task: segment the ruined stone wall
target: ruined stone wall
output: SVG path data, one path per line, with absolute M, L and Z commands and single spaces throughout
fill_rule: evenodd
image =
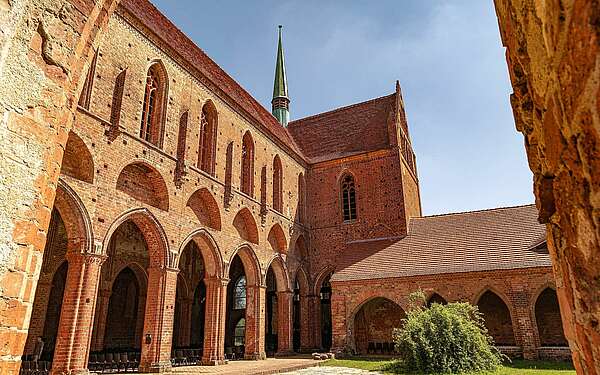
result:
M 534 174 L 534 189 L 541 222 L 547 223 L 549 248 L 553 263 L 565 332 L 571 346 L 575 366 L 579 374 L 600 374 L 600 299 L 598 295 L 600 282 L 600 128 L 600 3 L 590 0 L 559 0 L 555 1 L 529 0 L 495 0 L 503 44 L 507 47 L 507 60 L 514 92 L 511 99 L 517 130 L 523 133 L 530 167 Z
M 19 357 L 23 349 L 45 241 L 63 151 L 72 122 L 76 94 L 82 82 L 80 78 L 91 57 L 90 51 L 119 0 L 88 1 L 24 0 L 0 1 L 0 109 L 2 116 L 0 127 L 0 193 L 3 198 L 0 204 L 0 327 L 0 373 L 13 373 L 18 371 Z

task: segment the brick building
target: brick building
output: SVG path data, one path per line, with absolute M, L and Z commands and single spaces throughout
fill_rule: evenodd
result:
M 537 223 L 535 206 L 527 206 L 426 217 L 422 217 L 416 163 L 398 82 L 393 94 L 291 122 L 281 38 L 278 48 L 272 114 L 266 110 L 146 0 L 123 0 L 111 18 L 88 72 L 65 151 L 29 323 L 24 355 L 32 355 L 39 337 L 45 341 L 43 357 L 51 359 L 54 373 L 83 370 L 94 353 L 140 353 L 140 370 L 161 371 L 169 368 L 177 350 L 199 350 L 202 363 L 221 364 L 226 355 L 258 359 L 271 355 L 322 350 L 385 351 L 391 340 L 391 329 L 402 323 L 409 293 L 422 288 L 431 301 L 469 301 L 480 306 L 491 334 L 507 353 L 528 358 L 568 356 L 543 227 Z M 32 49 L 45 49 L 43 31 L 32 41 Z

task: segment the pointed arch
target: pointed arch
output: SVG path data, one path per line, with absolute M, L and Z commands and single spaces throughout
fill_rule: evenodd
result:
M 393 330 L 402 326 L 403 319 L 407 316 L 404 309 L 394 301 L 385 297 L 376 296 L 367 299 L 357 306 L 349 320 L 350 326 L 349 332 L 353 335 L 353 343 L 357 352 L 361 354 L 369 354 L 370 350 L 375 349 L 375 343 L 380 343 L 381 347 L 376 350 L 384 354 L 390 354 L 391 350 L 390 345 L 393 341 Z
M 236 229 L 240 237 L 241 238 L 252 243 L 257 244 L 259 243 L 258 227 L 254 218 L 252 214 L 248 208 L 244 207 L 237 213 L 233 221 L 233 225 Z
M 297 282 L 299 286 L 300 292 L 301 295 L 305 296 L 309 294 L 310 290 L 309 278 L 308 277 L 305 270 L 301 267 L 299 267 L 296 272 L 296 274 L 294 280 L 295 284 Z
M 202 170 L 211 175 L 214 175 L 216 144 L 218 121 L 218 112 L 213 102 L 209 98 L 202 107 L 201 113 L 199 133 L 199 142 L 197 167 Z
M 268 241 L 274 251 L 280 253 L 287 253 L 287 242 L 286 238 L 285 233 L 279 223 L 275 223 L 271 228 L 268 234 Z
M 260 263 L 254 251 L 251 246 L 247 244 L 243 244 L 236 249 L 231 255 L 228 262 L 227 267 L 225 274 L 229 276 L 229 269 L 236 255 L 239 256 L 243 266 L 247 285 L 253 286 L 258 285 L 265 285 L 261 283 L 263 280 L 262 273 L 260 267 Z
M 242 192 L 251 197 L 253 197 L 254 175 L 254 142 L 250 131 L 246 131 L 242 139 L 241 166 L 241 180 L 240 187 Z
M 141 112 L 140 137 L 146 141 L 151 143 L 162 149 L 164 134 L 164 127 L 166 116 L 166 112 L 168 93 L 168 77 L 166 69 L 161 60 L 154 60 L 147 70 L 144 88 L 144 97 Z
M 190 197 L 186 205 L 194 214 L 200 223 L 202 225 L 215 230 L 221 230 L 221 218 L 219 206 L 211 192 L 206 188 L 202 188 L 195 191 Z
M 289 273 L 286 264 L 281 255 L 277 254 L 270 261 L 266 269 L 268 270 L 271 268 L 275 276 L 277 291 L 291 291 L 291 285 L 289 277 Z M 266 279 L 262 282 L 266 286 Z M 264 277 L 266 278 L 266 273 Z
M 536 297 L 534 308 L 534 313 L 541 347 L 563 347 L 568 345 L 563 329 L 560 309 L 557 294 L 555 289 L 551 287 L 547 287 Z
M 175 267 L 179 268 L 179 264 L 182 253 L 190 241 L 194 241 L 200 251 L 204 264 L 207 276 L 220 278 L 224 277 L 224 265 L 221 253 L 216 242 L 210 233 L 205 229 L 197 229 L 188 235 L 184 240 L 180 246 L 175 261 Z
M 293 253 L 293 255 L 301 260 L 307 259 L 308 254 L 307 251 L 306 243 L 305 238 L 303 234 L 300 234 L 297 238 L 294 244 Z
M 59 213 L 65 227 L 67 233 L 67 237 L 69 241 L 80 243 L 82 252 L 93 252 L 92 241 L 93 237 L 91 220 L 84 204 L 74 190 L 63 180 L 59 179 L 58 181 L 54 206 Z
M 273 208 L 278 212 L 283 212 L 283 177 L 282 164 L 279 155 L 275 155 L 273 162 Z
M 63 161 L 61 167 L 61 173 L 84 182 L 92 184 L 94 179 L 94 164 L 92 155 L 85 143 L 75 132 L 70 131 L 68 137 L 63 157 Z
M 140 230 L 148 247 L 148 251 L 150 267 L 172 267 L 174 255 L 170 253 L 168 240 L 164 229 L 156 217 L 146 208 L 137 208 L 127 211 L 120 215 L 110 226 L 104 238 L 103 245 L 103 254 L 107 254 L 111 237 L 121 224 L 130 219 Z
M 446 299 L 436 292 L 433 292 L 430 296 L 427 301 L 427 306 L 430 307 L 431 307 L 432 304 L 435 303 L 442 305 L 446 305 L 448 303 Z
M 324 281 L 329 278 L 331 277 L 335 270 L 335 266 L 329 265 L 321 269 L 321 270 L 317 275 L 317 276 L 313 285 L 313 292 L 315 295 L 319 295 L 320 290 Z
M 142 202 L 165 211 L 169 210 L 169 195 L 166 183 L 159 171 L 148 163 L 143 161 L 136 161 L 125 166 L 121 171 L 117 180 L 116 189 L 125 193 L 135 199 Z
M 513 329 L 511 314 L 509 306 L 501 296 L 496 293 L 490 288 L 488 288 L 480 295 L 477 301 L 477 305 L 481 313 L 483 314 L 485 323 L 489 333 L 493 338 L 497 346 L 512 346 L 516 345 L 516 342 Z

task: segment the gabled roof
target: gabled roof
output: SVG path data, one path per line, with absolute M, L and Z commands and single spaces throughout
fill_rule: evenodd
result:
M 153 5 L 147 0 L 124 0 L 120 3 L 124 9 L 154 34 L 188 64 L 190 69 L 194 69 L 224 93 L 231 101 L 239 106 L 265 130 L 282 143 L 286 147 L 303 159 L 303 156 L 286 129 L 259 103 L 231 77 L 210 58 L 190 39 L 181 31 Z
M 545 226 L 537 222 L 538 211 L 534 205 L 521 206 L 424 217 L 411 219 L 407 236 L 399 240 L 378 240 L 349 243 L 343 253 L 331 281 L 343 281 L 428 275 L 527 268 L 534 267 L 551 267 L 551 261 L 548 254 L 532 248 L 532 244 L 537 243 L 545 236 Z
M 303 153 L 313 163 L 354 155 L 366 152 L 389 148 L 388 121 L 394 121 L 394 114 L 396 99 L 396 93 L 390 95 L 370 100 L 290 122 L 288 126 L 288 130 Z

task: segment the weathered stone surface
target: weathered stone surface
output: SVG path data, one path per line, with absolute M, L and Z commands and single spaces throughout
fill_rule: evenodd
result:
M 534 189 L 541 222 L 547 223 L 549 247 L 553 261 L 564 325 L 578 373 L 585 374 L 600 374 L 600 195 L 600 2 L 587 0 L 495 0 L 503 43 L 507 48 L 507 57 L 514 93 L 511 98 L 517 129 L 523 133 L 530 167 L 534 174 Z

